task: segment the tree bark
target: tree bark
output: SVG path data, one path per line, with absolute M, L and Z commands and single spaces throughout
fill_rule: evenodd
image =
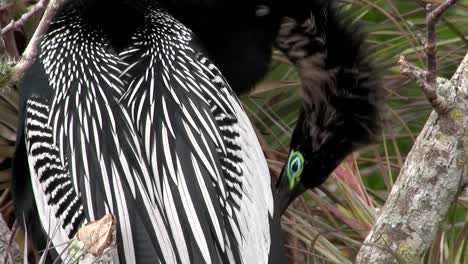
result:
M 381 213 L 359 252 L 355 263 L 419 263 L 422 255 L 428 248 L 433 240 L 440 225 L 446 218 L 449 209 L 461 188 L 467 181 L 468 171 L 468 53 L 450 81 L 441 78 L 437 79 L 438 87 L 437 93 L 449 106 L 449 111 L 443 115 L 439 115 L 434 111 L 431 115 L 409 154 L 396 182 Z M 420 81 L 424 81 L 425 72 L 412 67 L 406 69 L 405 73 Z

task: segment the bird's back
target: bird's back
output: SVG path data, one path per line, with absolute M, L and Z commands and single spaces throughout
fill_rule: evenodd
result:
M 156 4 L 142 1 L 116 1 L 114 18 L 98 17 L 104 5 L 75 0 L 67 2 L 56 17 L 41 44 L 39 57 L 24 79 L 21 88 L 20 142 L 16 164 L 20 164 L 22 158 L 27 159 L 36 206 L 43 227 L 60 252 L 62 243 L 72 238 L 81 224 L 98 219 L 110 211 L 117 221 L 117 243 L 120 261 L 128 263 L 160 262 L 177 263 L 263 263 L 282 258 L 280 245 L 278 215 L 274 209 L 270 179 L 266 162 L 252 127 L 238 100 L 191 31 Z M 30 215 L 34 207 L 26 204 L 19 210 Z M 16 186 L 16 197 L 28 190 Z M 131 19 L 126 24 L 118 12 L 122 12 Z M 23 173 L 17 166 L 17 176 Z

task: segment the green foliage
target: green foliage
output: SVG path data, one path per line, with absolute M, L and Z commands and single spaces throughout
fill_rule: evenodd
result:
M 0 86 L 2 89 L 6 89 L 11 87 L 8 87 L 13 76 L 13 70 L 14 62 L 11 62 L 5 59 L 0 59 Z

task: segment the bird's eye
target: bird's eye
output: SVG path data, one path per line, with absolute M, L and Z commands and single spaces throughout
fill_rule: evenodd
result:
M 292 151 L 290 154 L 288 161 L 287 172 L 289 183 L 290 189 L 294 188 L 295 185 L 300 181 L 300 177 L 303 169 L 304 161 L 303 155 L 300 152 L 296 151 Z
M 300 162 L 301 162 L 299 158 L 300 157 L 295 157 L 291 164 L 291 170 L 293 173 L 297 173 L 298 169 L 299 171 L 300 166 Z

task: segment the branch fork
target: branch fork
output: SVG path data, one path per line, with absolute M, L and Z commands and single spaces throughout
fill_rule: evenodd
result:
M 462 188 L 464 175 L 468 169 L 468 142 L 465 136 L 468 132 L 468 73 L 468 53 L 462 62 L 450 81 L 437 77 L 436 44 L 435 25 L 442 15 L 457 0 L 446 0 L 436 8 L 429 4 L 427 8 L 427 41 L 425 45 L 427 69 L 423 70 L 409 63 L 404 57 L 400 57 L 399 63 L 401 74 L 417 81 L 422 90 L 435 110 L 430 116 L 425 126 L 407 157 L 404 165 L 382 211 L 360 250 L 357 256 L 356 263 L 360 264 L 375 263 L 419 263 L 424 252 L 428 249 L 435 237 L 441 224 L 445 220 L 451 205 L 457 200 L 457 196 Z
M 427 33 L 425 46 L 427 71 L 425 75 L 425 82 L 421 86 L 423 93 L 424 93 L 434 109 L 439 115 L 445 115 L 449 110 L 448 102 L 442 98 L 437 94 L 437 69 L 436 46 L 436 25 L 444 12 L 458 0 L 446 0 L 436 8 L 433 4 L 428 4 L 426 7 L 426 21 Z

